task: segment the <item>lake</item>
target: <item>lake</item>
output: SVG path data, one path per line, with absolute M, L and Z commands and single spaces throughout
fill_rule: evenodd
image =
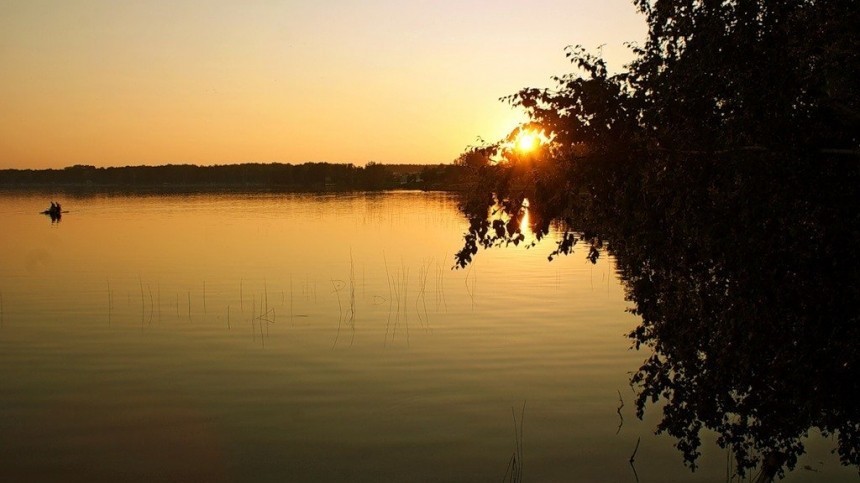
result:
M 530 249 L 515 247 L 482 251 L 467 269 L 452 270 L 467 225 L 453 194 L 391 191 L 366 194 L 215 194 L 128 196 L 0 193 L 0 480 L 153 481 L 503 481 L 513 454 L 521 454 L 523 478 L 530 481 L 727 481 L 727 454 L 709 439 L 696 473 L 685 467 L 671 437 L 653 435 L 660 411 L 653 407 L 642 422 L 635 417 L 629 377 L 649 355 L 648 349 L 632 350 L 626 335 L 638 325 L 609 255 L 593 264 L 580 252 L 548 262 L 552 239 Z M 856 469 L 842 467 L 830 452 L 832 441 L 812 435 L 805 456 L 786 481 L 857 481 Z M 57 223 L 40 213 L 54 196 L 68 212 Z

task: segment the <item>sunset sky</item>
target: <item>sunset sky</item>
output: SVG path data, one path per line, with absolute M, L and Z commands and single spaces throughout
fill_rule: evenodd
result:
M 254 162 L 449 163 L 479 136 L 491 141 L 508 133 L 521 119 L 521 114 L 497 100 L 524 87 L 551 86 L 550 77 L 571 71 L 563 52 L 566 45 L 581 44 L 590 49 L 600 46 L 615 71 L 632 58 L 622 42 L 643 40 L 647 28 L 630 0 L 474 0 L 403 1 L 191 0 L 3 0 L 0 9 L 0 168 L 45 168 L 84 164 L 107 166 L 180 163 L 211 164 Z

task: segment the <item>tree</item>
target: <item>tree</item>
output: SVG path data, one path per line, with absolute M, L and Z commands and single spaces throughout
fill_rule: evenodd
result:
M 762 148 L 770 150 L 799 150 L 824 148 L 857 149 L 860 116 L 856 77 L 860 60 L 857 37 L 852 34 L 860 24 L 860 10 L 852 0 L 778 1 L 748 0 L 718 1 L 696 0 L 636 0 L 637 8 L 647 16 L 649 28 L 648 41 L 631 67 L 631 81 L 642 103 L 643 121 L 660 144 L 669 149 L 715 149 Z
M 476 183 L 461 207 L 471 223 L 456 262 L 466 266 L 481 248 L 523 241 L 518 225 L 526 205 L 538 240 L 555 228 L 561 233 L 553 255 L 570 253 L 578 243 L 587 246 L 593 261 L 609 246 L 642 323 L 630 335 L 633 345 L 654 351 L 630 381 L 639 392 L 637 407 L 640 416 L 652 401 L 664 400 L 663 419 L 657 429 L 675 437 L 686 462 L 695 467 L 703 427 L 718 432 L 720 445 L 733 449 L 741 473 L 760 462 L 764 480 L 792 469 L 803 450 L 802 438 L 811 427 L 837 436 L 837 449 L 844 464 L 860 465 L 860 430 L 858 361 L 860 262 L 855 248 L 860 240 L 860 196 L 860 99 L 856 80 L 860 76 L 860 9 L 850 0 L 636 0 L 635 5 L 646 17 L 649 33 L 645 46 L 633 47 L 637 58 L 621 73 L 611 74 L 602 58 L 576 46 L 566 51 L 577 71 L 554 79 L 554 89 L 525 88 L 504 100 L 528 113 L 530 120 L 521 129 L 541 130 L 549 141 L 537 157 L 525 159 L 504 140 L 472 148 L 462 156 Z

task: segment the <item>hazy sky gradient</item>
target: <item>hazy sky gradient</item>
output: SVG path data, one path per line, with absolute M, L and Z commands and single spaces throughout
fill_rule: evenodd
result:
M 643 40 L 646 26 L 630 0 L 360 1 L 225 1 L 3 0 L 0 11 L 0 168 L 61 167 L 80 163 L 100 166 L 179 163 L 218 164 L 241 162 L 340 162 L 429 163 L 450 162 L 479 136 L 496 140 L 516 125 L 521 115 L 497 99 L 527 86 L 551 86 L 550 76 L 571 71 L 563 50 L 566 45 L 581 44 L 591 49 L 605 43 L 604 53 L 615 70 L 631 58 L 622 42 Z

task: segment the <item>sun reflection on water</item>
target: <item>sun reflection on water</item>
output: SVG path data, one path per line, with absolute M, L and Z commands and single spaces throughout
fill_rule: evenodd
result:
M 521 216 L 519 226 L 520 231 L 526 239 L 528 241 L 534 237 L 534 233 L 531 229 L 531 224 L 530 217 L 528 200 L 526 198 L 523 202 L 521 210 Z

